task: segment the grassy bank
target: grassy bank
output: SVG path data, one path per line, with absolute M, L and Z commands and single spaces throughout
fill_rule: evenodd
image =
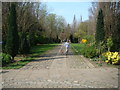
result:
M 45 53 L 47 51 L 52 49 L 56 46 L 60 44 L 45 44 L 43 45 L 39 45 L 35 46 L 32 48 L 31 48 L 30 52 L 30 56 L 33 57 L 38 56 Z
M 81 52 L 80 53 L 81 49 L 85 46 L 82 44 L 76 43 L 72 43 L 71 45 L 72 49 L 74 52 L 74 54 L 80 54 Z
M 60 44 L 41 44 L 43 45 L 38 45 L 31 48 L 30 52 L 31 53 L 26 56 L 28 57 L 24 57 L 20 55 L 15 57 L 15 61 L 17 62 L 11 63 L 1 68 L 4 69 L 18 69 L 24 66 L 28 63 L 32 61 L 33 61 L 35 56 L 39 56 L 43 54 L 49 50 L 50 50 L 57 46 L 58 45 Z

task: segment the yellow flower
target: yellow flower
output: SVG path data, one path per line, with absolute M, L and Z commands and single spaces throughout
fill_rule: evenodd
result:
M 82 39 L 82 43 L 86 43 L 88 41 L 86 39 Z
M 116 55 L 118 55 L 118 52 L 113 53 Z
M 105 62 L 108 63 L 110 61 L 106 60 Z
M 117 62 L 112 62 L 112 64 L 115 64 Z
M 118 63 L 118 62 L 120 59 L 120 54 L 119 56 L 118 52 L 105 52 L 107 53 L 103 53 L 102 56 L 104 56 L 108 59 L 104 62 L 107 62 L 107 64 L 110 60 L 112 63 L 113 64 Z
M 116 52 L 112 54 L 114 55 L 110 58 L 116 58 L 118 56 L 118 52 Z
M 111 56 L 112 54 L 112 52 L 110 52 L 107 54 Z
M 106 52 L 105 56 L 111 56 L 113 54 L 110 52 Z
M 112 60 L 113 59 L 117 57 L 114 55 L 111 56 Z
M 108 56 L 108 60 L 112 59 L 110 58 L 112 57 Z

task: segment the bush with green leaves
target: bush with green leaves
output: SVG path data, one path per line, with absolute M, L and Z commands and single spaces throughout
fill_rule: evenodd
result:
M 96 54 L 97 52 L 99 56 L 104 52 L 106 51 L 106 47 L 104 42 L 102 41 L 103 42 L 98 42 L 100 43 L 96 45 Z
M 85 56 L 85 57 L 92 58 L 97 56 L 96 47 L 95 49 L 95 44 L 90 45 L 86 44 L 80 44 L 76 46 L 73 46 L 78 50 L 78 54 L 79 53 Z
M 29 46 L 31 47 L 35 45 L 36 43 L 36 37 L 34 32 L 32 31 L 30 31 L 28 35 Z
M 106 45 L 108 49 L 108 51 L 110 51 L 110 47 L 111 48 L 113 44 L 112 37 L 109 37 L 107 40 Z
M 2 67 L 3 66 L 10 63 L 12 60 L 11 56 L 9 54 L 1 53 L 0 55 L 0 59 L 1 61 L 0 62 L 2 63 Z
M 45 44 L 48 43 L 48 39 L 42 36 L 37 36 L 36 38 L 37 42 L 41 44 Z
M 85 45 L 85 46 L 82 51 L 84 56 L 90 58 L 91 58 L 95 57 L 97 53 L 96 54 L 96 50 L 95 45 L 90 45 L 92 46 Z
M 87 40 L 87 43 L 92 43 L 96 40 L 95 39 L 93 35 L 87 35 L 83 37 L 83 38 Z

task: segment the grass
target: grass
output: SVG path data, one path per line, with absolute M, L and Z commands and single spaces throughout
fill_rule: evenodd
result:
M 74 52 L 74 54 L 80 54 L 80 50 L 85 46 L 82 44 L 76 43 L 72 43 L 71 45 Z
M 1 68 L 3 69 L 18 69 L 22 67 L 28 63 L 33 60 L 33 58 L 27 57 L 22 60 L 12 63 L 11 63 L 4 67 Z
M 43 54 L 47 51 L 52 49 L 56 46 L 60 44 L 45 44 L 41 45 L 37 45 L 31 48 L 30 53 L 27 57 L 19 57 L 19 59 L 22 59 L 13 63 L 11 63 L 3 67 L 0 67 L 0 69 L 18 69 L 24 66 L 30 62 L 33 61 L 35 56 L 39 56 Z
M 37 56 L 38 56 L 45 53 L 47 51 L 52 49 L 56 46 L 60 44 L 42 44 L 44 45 L 39 45 L 35 46 L 32 48 L 31 48 L 30 52 L 30 56 L 34 57 Z

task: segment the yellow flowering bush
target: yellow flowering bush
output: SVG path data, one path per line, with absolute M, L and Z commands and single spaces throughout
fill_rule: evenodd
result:
M 85 43 L 88 41 L 86 39 L 81 39 L 83 40 L 80 42 Z
M 118 52 L 105 52 L 107 53 L 103 53 L 102 56 L 106 57 L 105 63 L 106 61 L 106 63 L 117 64 L 119 62 L 120 58 L 120 56 Z

